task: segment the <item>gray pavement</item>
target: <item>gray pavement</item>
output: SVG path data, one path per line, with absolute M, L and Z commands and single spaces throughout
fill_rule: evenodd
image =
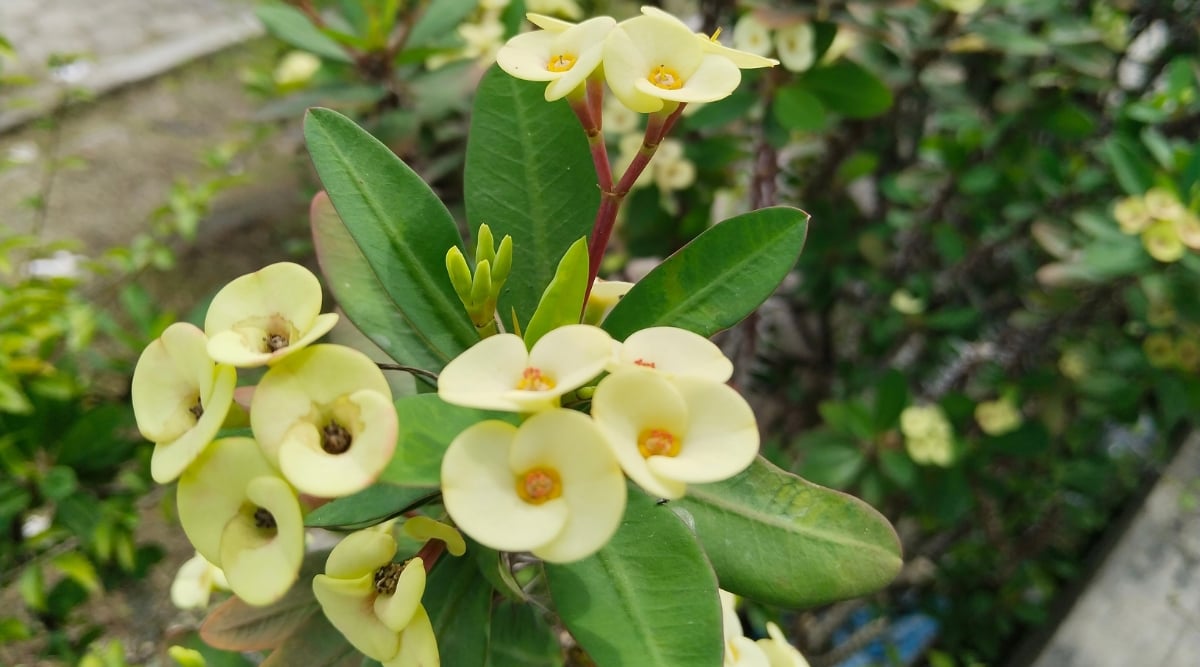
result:
M 4 62 L 5 73 L 28 75 L 38 83 L 0 90 L 0 133 L 43 114 L 60 100 L 63 91 L 67 86 L 98 94 L 166 72 L 184 63 L 262 34 L 262 28 L 253 15 L 251 0 L 0 0 L 0 32 L 11 42 L 18 55 L 16 61 Z M 53 71 L 46 68 L 47 59 L 54 55 L 79 55 L 78 63 Z

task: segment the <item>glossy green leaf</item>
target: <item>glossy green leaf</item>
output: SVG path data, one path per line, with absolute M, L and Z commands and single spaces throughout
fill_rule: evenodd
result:
M 455 557 L 444 555 L 429 575 L 423 601 L 431 620 L 438 643 L 442 664 L 448 667 L 459 665 L 484 665 L 487 652 L 487 636 L 492 588 L 469 557 Z
M 311 527 L 356 529 L 376 524 L 423 504 L 436 497 L 438 491 L 435 486 L 404 486 L 380 482 L 354 494 L 335 499 L 315 509 L 305 517 L 305 525 Z
M 496 605 L 492 612 L 489 652 L 486 667 L 558 667 L 564 664 L 562 651 L 554 631 L 547 622 L 542 611 L 530 604 L 503 600 Z
M 508 314 L 514 307 L 522 323 L 529 320 L 543 292 L 552 279 L 557 262 L 577 239 L 590 233 L 599 202 L 599 193 L 586 139 L 579 122 L 565 101 L 547 103 L 544 98 L 545 84 L 515 79 L 494 66 L 485 74 L 477 89 L 468 140 L 464 180 L 466 212 L 471 229 L 486 222 L 498 239 L 511 234 L 514 246 L 513 270 L 501 295 L 499 313 Z
M 349 119 L 329 109 L 310 109 L 303 128 L 311 157 L 341 221 L 366 260 L 375 280 L 362 279 L 374 290 L 384 289 L 408 324 L 389 334 L 406 338 L 405 349 L 418 345 L 424 350 L 419 358 L 397 360 L 408 365 L 427 364 L 427 370 L 439 371 L 446 362 L 479 340 L 446 275 L 444 257 L 450 246 L 462 246 L 453 217 L 429 187 L 389 149 Z M 376 339 L 388 336 L 388 331 L 374 330 L 366 333 Z M 390 340 L 375 341 L 390 346 Z
M 324 565 L 328 552 L 307 554 L 302 567 L 297 582 L 278 602 L 262 607 L 252 606 L 235 597 L 230 598 L 213 609 L 205 619 L 200 628 L 200 635 L 207 644 L 220 649 L 236 651 L 249 651 L 273 648 L 281 644 L 315 614 L 321 615 L 320 608 L 311 589 L 311 578 L 324 570 Z
M 800 83 L 794 83 L 778 90 L 772 108 L 775 117 L 781 126 L 791 130 L 814 132 L 823 130 L 828 123 L 824 106 L 818 97 L 804 88 Z
M 304 13 L 290 6 L 277 3 L 271 3 L 257 6 L 255 13 L 269 33 L 292 46 L 330 59 L 348 63 L 352 62 L 350 55 L 334 40 L 325 34 L 311 22 Z
M 686 497 L 670 504 L 689 516 L 708 556 L 719 575 L 722 588 L 757 601 L 788 607 L 807 607 L 866 594 L 884 587 L 896 576 L 902 564 L 899 541 L 893 528 L 881 514 L 857 498 L 812 484 L 759 458 L 747 471 L 721 483 L 689 486 Z
M 708 336 L 737 323 L 761 304 L 775 289 L 795 264 L 806 239 L 808 215 L 796 208 L 773 207 L 736 216 L 712 227 L 654 269 L 635 285 L 606 318 L 602 326 L 617 339 L 622 340 L 635 331 L 652 326 L 667 325 L 683 328 Z
M 882 114 L 892 106 L 894 96 L 884 83 L 872 73 L 853 61 L 842 59 L 831 64 L 810 70 L 801 76 L 798 84 L 818 98 L 829 110 L 850 118 L 868 118 Z
M 444 402 L 434 393 L 404 397 L 396 401 L 399 430 L 395 454 L 380 476 L 379 481 L 407 486 L 433 488 L 439 487 L 441 462 L 446 449 L 454 438 L 469 426 L 487 419 L 500 419 L 516 423 L 515 414 L 463 407 Z
M 579 323 L 583 307 L 589 271 L 589 256 L 586 238 L 580 238 L 568 250 L 558 264 L 555 275 L 543 294 L 537 308 L 525 329 L 524 340 L 527 348 L 530 348 L 544 335 L 553 329 L 562 326 Z
M 716 578 L 694 535 L 667 505 L 660 505 L 631 485 L 623 523 L 611 541 L 594 555 L 574 563 L 544 566 L 550 591 L 562 620 L 581 646 L 598 665 L 636 665 L 640 667 L 720 667 L 723 659 L 723 641 Z

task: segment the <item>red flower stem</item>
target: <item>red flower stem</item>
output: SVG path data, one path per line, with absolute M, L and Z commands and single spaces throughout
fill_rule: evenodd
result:
M 445 551 L 446 547 L 446 543 L 439 539 L 429 539 L 415 556 L 422 558 L 424 568 L 427 574 L 431 572 L 434 566 Z

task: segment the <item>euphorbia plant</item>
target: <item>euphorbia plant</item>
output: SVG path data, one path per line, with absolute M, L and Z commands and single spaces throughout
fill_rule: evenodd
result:
M 786 206 L 760 210 L 717 224 L 633 285 L 596 282 L 602 256 L 624 197 L 687 103 L 717 100 L 735 90 L 742 67 L 773 65 L 771 60 L 731 50 L 655 9 L 622 23 L 604 17 L 575 25 L 531 15 L 543 31 L 516 37 L 479 85 L 471 127 L 464 188 L 468 221 L 480 229 L 472 267 L 450 212 L 414 172 L 351 121 L 329 110 L 311 109 L 304 127 L 309 150 L 326 190 L 312 201 L 312 224 L 319 262 L 331 290 L 351 321 L 397 362 L 381 368 L 415 373 L 420 392 L 393 401 L 377 366 L 349 348 L 310 344 L 332 319 L 313 310 L 312 279 L 295 265 L 273 266 L 230 284 L 215 300 L 205 329 L 172 329 L 145 354 L 137 385 L 171 388 L 172 394 L 134 392 L 140 425 L 172 466 L 156 477 L 164 483 L 180 475 L 181 519 L 201 554 L 228 570 L 235 598 L 213 611 L 202 632 L 212 644 L 231 649 L 273 649 L 267 664 L 359 664 L 358 653 L 386 666 L 516 664 L 561 664 L 565 650 L 583 651 L 598 665 L 721 665 L 728 651 L 753 651 L 737 629 L 723 627 L 717 586 L 750 599 L 794 608 L 862 594 L 885 585 L 900 568 L 899 542 L 886 519 L 854 498 L 813 485 L 762 460 L 753 410 L 728 382 L 734 366 L 707 337 L 744 319 L 790 271 L 805 241 L 807 214 Z M 650 116 L 641 152 L 614 180 L 600 129 L 605 80 L 622 103 Z M 228 432 L 207 447 L 193 442 L 218 408 L 242 419 L 225 388 L 234 366 L 267 364 L 249 403 L 249 431 Z M 350 533 L 330 552 L 301 560 L 295 507 L 306 525 Z

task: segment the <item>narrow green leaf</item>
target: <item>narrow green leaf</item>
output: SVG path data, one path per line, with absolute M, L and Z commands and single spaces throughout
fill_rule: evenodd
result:
M 268 3 L 255 8 L 255 13 L 269 33 L 292 46 L 334 60 L 347 63 L 352 62 L 352 58 L 337 42 L 323 33 L 300 11 L 290 6 L 277 3 Z
M 710 228 L 653 270 L 637 283 L 606 318 L 602 326 L 617 339 L 622 340 L 637 330 L 662 325 L 680 327 L 707 336 L 735 324 L 749 314 L 769 296 L 792 268 L 803 248 L 806 236 L 808 215 L 796 208 L 774 207 L 739 215 Z
M 379 481 L 414 487 L 436 488 L 440 486 L 440 469 L 444 452 L 454 438 L 469 426 L 487 419 L 498 419 L 517 423 L 515 414 L 462 407 L 444 402 L 434 393 L 403 397 L 395 402 L 399 424 L 399 432 L 395 454 L 380 476 Z
M 309 527 L 356 529 L 376 524 L 421 505 L 436 497 L 438 490 L 432 486 L 403 486 L 379 482 L 354 494 L 333 500 L 315 509 L 305 517 L 305 525 Z
M 320 615 L 320 608 L 311 589 L 311 579 L 323 570 L 328 551 L 308 554 L 301 568 L 297 582 L 279 601 L 264 607 L 251 606 L 236 597 L 230 598 L 213 609 L 205 619 L 200 628 L 200 635 L 208 645 L 224 650 L 241 651 L 263 650 L 279 646 L 314 614 Z
M 564 664 L 561 647 L 553 631 L 541 611 L 529 604 L 503 600 L 492 610 L 490 644 L 486 667 L 558 667 Z
M 788 607 L 807 607 L 866 594 L 888 585 L 902 566 L 899 540 L 889 522 L 871 507 L 854 497 L 814 485 L 759 458 L 747 471 L 721 483 L 689 486 L 688 495 L 670 504 L 689 515 L 708 556 L 719 575 L 722 588 L 757 601 Z
M 511 234 L 514 246 L 513 271 L 501 294 L 499 313 L 508 313 L 514 307 L 522 323 L 528 321 L 554 274 L 555 264 L 578 238 L 589 235 L 600 199 L 587 141 L 578 120 L 565 101 L 549 103 L 544 100 L 544 84 L 519 80 L 494 67 L 485 74 L 477 89 L 468 140 L 464 181 L 466 213 L 472 229 L 486 222 L 498 239 Z
M 305 135 L 311 157 L 338 215 L 365 259 L 376 280 L 366 282 L 385 290 L 408 324 L 391 335 L 406 337 L 406 345 L 419 341 L 425 358 L 397 360 L 404 364 L 430 364 L 428 370 L 440 370 L 444 364 L 478 340 L 445 271 L 444 255 L 450 246 L 462 246 L 452 215 L 419 176 L 382 144 L 351 120 L 329 109 L 310 109 L 305 122 Z M 386 334 L 375 330 L 373 339 Z
M 485 664 L 487 650 L 487 634 L 492 588 L 469 557 L 452 557 L 445 554 L 429 576 L 423 601 L 431 620 L 438 643 L 442 664 L 448 667 L 460 665 L 468 666 Z
M 892 106 L 894 96 L 884 83 L 872 73 L 853 61 L 842 59 L 831 64 L 810 70 L 801 76 L 799 85 L 820 99 L 827 108 L 848 118 L 868 118 L 882 114 Z
M 555 275 L 543 294 L 537 308 L 525 329 L 524 340 L 527 348 L 531 348 L 541 337 L 553 329 L 562 326 L 579 323 L 585 296 L 589 271 L 589 259 L 587 239 L 581 238 L 571 246 L 558 264 Z
M 719 667 L 723 658 L 721 616 L 716 579 L 693 534 L 666 505 L 662 506 L 631 485 L 624 521 L 609 544 L 594 555 L 574 563 L 545 566 L 550 591 L 563 622 L 597 665 L 636 665 L 640 667 Z

